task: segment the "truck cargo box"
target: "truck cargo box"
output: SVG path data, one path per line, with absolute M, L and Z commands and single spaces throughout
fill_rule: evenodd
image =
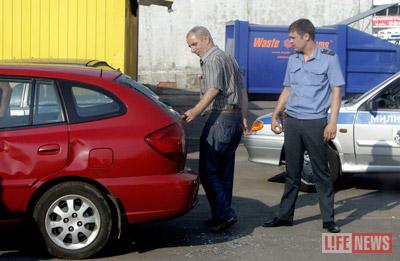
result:
M 293 54 L 293 50 L 288 39 L 288 26 L 271 26 L 250 24 L 245 21 L 237 20 L 226 24 L 226 35 L 225 50 L 236 58 L 241 69 L 246 87 L 250 94 L 273 94 L 280 93 L 283 87 L 284 75 L 289 55 Z M 344 94 L 360 93 L 364 92 L 400 70 L 400 46 L 388 42 L 344 24 L 316 28 L 316 40 L 319 45 L 333 50 L 337 53 L 346 82 L 344 89 Z

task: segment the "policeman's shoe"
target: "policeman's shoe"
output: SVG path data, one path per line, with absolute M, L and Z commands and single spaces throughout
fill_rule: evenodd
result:
M 272 227 L 289 226 L 293 226 L 293 221 L 291 220 L 286 220 L 280 219 L 276 217 L 275 218 L 269 221 L 266 221 L 263 225 L 263 227 Z
M 216 223 L 209 227 L 211 232 L 218 233 L 223 231 L 227 229 L 237 222 L 237 218 L 235 217 L 231 217 L 223 221 L 219 222 Z
M 331 221 L 332 222 L 323 222 L 323 229 L 326 229 L 328 232 L 333 233 L 338 233 L 342 230 L 340 228 L 335 222 Z

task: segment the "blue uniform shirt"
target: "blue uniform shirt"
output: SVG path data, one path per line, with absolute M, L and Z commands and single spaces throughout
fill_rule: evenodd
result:
M 289 57 L 284 82 L 284 86 L 290 87 L 291 92 L 286 105 L 286 113 L 291 116 L 300 119 L 318 119 L 327 117 L 327 113 L 331 103 L 332 89 L 335 86 L 343 86 L 345 83 L 340 67 L 337 55 L 332 51 L 317 45 L 313 57 L 305 63 L 303 53 L 298 53 L 294 54 Z

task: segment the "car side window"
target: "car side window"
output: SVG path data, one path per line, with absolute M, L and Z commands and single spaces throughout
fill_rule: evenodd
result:
M 18 107 L 23 103 L 24 97 L 24 94 L 23 92 L 28 90 L 29 89 L 30 89 L 26 84 L 22 83 L 18 83 L 13 86 L 11 95 L 10 106 L 13 107 Z M 28 92 L 25 93 L 26 94 L 25 96 L 28 95 Z M 29 101 L 26 102 L 29 103 Z M 27 98 L 26 96 L 25 98 Z
M 76 107 L 76 111 L 79 117 L 87 118 L 88 117 L 95 117 L 103 115 L 107 115 L 115 113 L 120 111 L 119 104 L 110 97 L 96 90 L 73 86 L 72 88 L 72 92 L 75 102 Z
M 109 90 L 100 86 L 91 85 L 81 82 L 65 80 L 59 80 L 60 88 L 66 107 L 68 118 L 68 122 L 74 124 L 74 123 L 89 122 L 89 121 L 105 119 L 121 115 L 123 115 L 127 110 L 123 102 L 114 94 Z
M 0 90 L 1 95 L 0 100 L 0 128 L 6 128 L 24 126 L 29 125 L 30 121 L 30 110 L 32 85 L 31 82 L 20 82 L 9 80 L 0 80 Z
M 9 128 L 56 123 L 65 121 L 64 115 L 60 98 L 54 82 L 48 81 L 37 80 L 35 84 L 35 88 L 33 88 L 34 81 L 30 79 L 26 81 L 22 80 L 4 80 L 0 80 L 0 128 Z
M 33 118 L 33 124 L 45 124 L 61 122 L 65 121 L 61 103 L 57 90 L 56 86 L 55 86 L 54 82 L 42 82 L 38 81 L 36 84 L 35 93 L 34 111 Z
M 400 108 L 400 83 L 398 82 L 397 82 L 387 88 L 380 93 L 373 99 L 374 107 L 378 110 L 399 110 Z

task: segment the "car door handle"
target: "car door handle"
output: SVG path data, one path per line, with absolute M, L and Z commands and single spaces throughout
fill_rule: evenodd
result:
M 39 153 L 47 153 L 56 152 L 60 151 L 60 145 L 56 144 L 50 144 L 46 145 L 43 145 L 39 147 L 38 152 Z

